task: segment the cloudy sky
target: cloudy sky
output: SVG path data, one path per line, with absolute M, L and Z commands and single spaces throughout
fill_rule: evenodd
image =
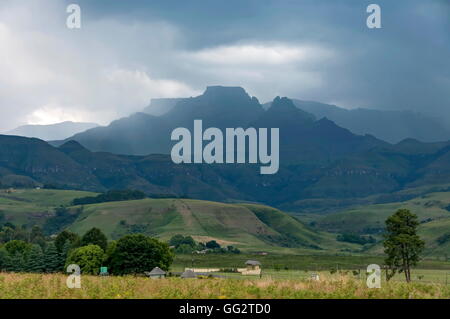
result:
M 101 124 L 143 109 L 154 97 L 181 97 L 198 95 L 209 85 L 240 85 L 264 103 L 279 95 L 337 104 L 348 108 L 363 107 L 382 109 L 409 109 L 442 118 L 450 124 L 450 0 L 399 0 L 395 1 L 331 0 L 185 0 L 143 1 L 81 0 L 64 1 L 44 0 L 0 0 L 0 132 L 26 123 L 47 124 L 67 120 L 96 122 Z M 371 3 L 380 4 L 382 11 L 382 29 L 368 29 L 366 25 L 366 7 Z M 68 29 L 66 8 L 72 2 L 81 6 L 82 29 Z

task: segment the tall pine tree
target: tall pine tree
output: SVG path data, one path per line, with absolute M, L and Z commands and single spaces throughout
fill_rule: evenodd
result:
M 60 268 L 63 272 L 65 269 L 66 261 L 71 249 L 72 249 L 72 245 L 70 241 L 68 240 L 67 240 L 64 245 L 60 254 Z
M 61 271 L 60 262 L 60 254 L 59 254 L 55 245 L 52 241 L 47 246 L 45 250 L 44 256 L 45 266 L 45 271 L 49 273 L 51 273 Z
M 31 249 L 28 258 L 28 262 L 26 266 L 26 271 L 34 273 L 40 273 L 44 271 L 45 270 L 44 255 L 42 249 L 39 245 L 35 244 L 34 244 Z

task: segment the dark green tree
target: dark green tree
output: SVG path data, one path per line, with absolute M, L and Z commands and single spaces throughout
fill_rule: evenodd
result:
M 66 263 L 66 267 L 71 264 L 76 264 L 80 266 L 81 272 L 83 274 L 98 274 L 102 265 L 104 258 L 104 250 L 97 245 L 89 245 L 77 248 L 71 251 L 67 259 Z
M 389 267 L 387 277 L 389 280 L 397 272 L 404 272 L 407 283 L 411 281 L 411 275 L 410 270 L 412 266 L 415 266 L 420 259 L 420 254 L 424 247 L 424 243 L 417 234 L 417 228 L 419 224 L 417 216 L 409 211 L 408 209 L 400 209 L 386 220 L 386 232 L 384 244 L 384 251 L 387 255 L 385 261 L 388 267 Z
M 81 244 L 82 246 L 93 245 L 97 245 L 105 251 L 106 251 L 107 247 L 107 238 L 100 229 L 94 227 L 88 231 L 84 234 L 81 240 Z
M 213 249 L 221 248 L 221 246 L 214 240 L 212 240 L 206 243 L 206 248 Z
M 67 259 L 70 254 L 70 252 L 74 249 L 70 241 L 68 240 L 67 240 L 64 245 L 61 252 L 59 253 L 60 259 L 60 260 L 59 264 L 63 272 L 66 264 Z
M 47 246 L 44 253 L 45 271 L 49 273 L 53 273 L 56 272 L 61 271 L 60 259 L 60 255 L 57 250 L 55 245 L 54 242 L 50 242 Z
M 64 230 L 56 236 L 55 241 L 55 245 L 59 253 L 63 251 L 64 244 L 65 245 L 67 241 L 71 244 L 72 248 L 75 248 L 79 246 L 81 240 L 78 234 L 65 230 Z
M 113 256 L 117 246 L 117 241 L 110 241 L 108 244 L 105 254 L 104 264 L 107 266 L 111 265 Z
M 4 247 L 11 257 L 12 256 L 18 254 L 25 256 L 27 255 L 31 248 L 31 245 L 24 241 L 20 240 L 14 240 L 7 242 L 4 246 Z
M 110 268 L 112 273 L 120 275 L 127 274 L 139 274 L 151 270 L 155 267 L 158 267 L 164 270 L 168 270 L 173 260 L 173 254 L 170 250 L 168 244 L 161 242 L 154 238 L 148 237 L 141 234 L 131 234 L 118 239 L 117 244 L 112 256 Z
M 6 219 L 5 216 L 4 212 L 2 211 L 0 211 L 0 227 L 4 225 L 2 224 L 4 224 Z
M 169 241 L 169 245 L 171 246 L 178 247 L 181 245 L 188 245 L 192 247 L 192 248 L 196 247 L 196 243 L 192 237 L 190 236 L 185 236 L 178 234 L 176 235 L 174 235 Z
M 29 253 L 27 262 L 26 267 L 25 266 L 27 272 L 40 273 L 44 271 L 45 270 L 44 255 L 44 254 L 40 245 L 34 244 L 31 248 L 30 253 Z
M 4 225 L 3 226 L 0 231 L 0 242 L 5 243 L 10 241 L 14 239 L 14 228 Z
M 7 261 L 6 270 L 13 272 L 23 272 L 26 270 L 25 267 L 25 256 L 20 251 L 17 252 L 13 254 L 9 254 L 9 257 Z
M 43 233 L 42 229 L 38 226 L 37 227 L 36 225 L 32 227 L 29 237 L 29 242 L 33 244 L 37 244 L 41 246 L 41 248 L 45 246 L 45 236 Z
M 9 257 L 10 259 L 10 257 L 7 251 L 3 247 L 1 248 L 0 249 L 0 272 L 7 269 L 10 264 Z

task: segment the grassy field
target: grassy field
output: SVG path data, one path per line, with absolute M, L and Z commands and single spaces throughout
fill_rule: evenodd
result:
M 379 239 L 384 227 L 385 220 L 397 210 L 401 208 L 409 209 L 412 212 L 417 215 L 421 223 L 418 229 L 418 234 L 426 243 L 426 255 L 443 256 L 450 255 L 450 240 L 444 243 L 438 243 L 438 237 L 448 234 L 450 239 L 450 192 L 440 192 L 423 195 L 407 201 L 373 205 L 369 205 L 323 216 L 315 216 L 307 215 L 304 219 L 300 216 L 304 221 L 315 222 L 318 229 L 339 233 L 350 233 L 369 234 Z M 378 254 L 382 253 L 382 249 L 381 245 L 377 245 L 366 252 Z
M 352 299 L 359 298 L 379 298 L 383 299 L 396 298 L 450 298 L 450 285 L 435 283 L 426 283 L 416 282 L 408 284 L 399 281 L 383 282 L 380 289 L 368 289 L 365 282 L 351 275 L 319 273 L 320 281 L 313 281 L 306 277 L 287 279 L 265 276 L 261 279 L 245 279 L 239 280 L 231 278 L 191 279 L 169 278 L 157 280 L 140 277 L 113 277 L 81 276 L 81 289 L 68 289 L 66 285 L 67 276 L 58 274 L 12 274 L 0 273 L 0 299 L 44 299 L 134 299 L 150 298 L 191 299 L 204 298 L 208 299 L 249 298 L 265 299 L 288 298 L 298 299 L 307 298 L 317 299 L 322 298 Z
M 331 255 L 326 253 L 314 255 L 270 254 L 263 256 L 255 254 L 244 253 L 240 254 L 204 254 L 206 255 L 197 254 L 187 255 L 177 254 L 172 267 L 178 269 L 188 267 L 232 268 L 243 267 L 246 260 L 259 260 L 265 269 L 273 269 L 278 268 L 292 270 L 309 270 L 318 271 L 336 269 L 346 269 L 350 270 L 357 269 L 362 269 L 373 263 L 382 265 L 384 262 L 384 256 L 355 255 Z M 431 259 L 426 259 L 419 262 L 418 268 L 436 270 L 450 270 L 450 261 Z
M 35 189 L 19 189 L 9 193 L 4 190 L 0 190 L 0 211 L 4 213 L 7 221 L 17 225 L 42 225 L 45 221 L 45 219 L 52 216 L 54 208 L 63 205 L 69 205 L 74 198 L 89 196 L 93 196 L 95 193 L 79 191 L 59 190 Z
M 442 192 L 440 193 L 433 193 L 421 196 L 407 201 L 390 203 L 386 204 L 370 205 L 327 215 L 317 219 L 317 226 L 322 229 L 332 231 L 360 233 L 367 233 L 367 230 L 375 230 L 380 228 L 384 228 L 384 221 L 397 210 L 401 208 L 409 209 L 419 217 L 419 220 L 425 223 L 434 220 L 450 219 L 450 212 L 448 208 L 450 205 L 450 192 Z
M 69 226 L 69 230 L 82 234 L 92 227 L 99 227 L 109 238 L 116 239 L 130 232 L 137 232 L 167 240 L 175 234 L 189 235 L 198 241 L 204 241 L 215 240 L 224 246 L 231 245 L 247 251 L 257 251 L 261 250 L 282 253 L 297 253 L 323 250 L 332 251 L 337 251 L 341 249 L 357 249 L 358 245 L 346 243 L 337 243 L 333 235 L 320 231 L 314 231 L 288 214 L 271 207 L 252 204 L 231 204 L 207 201 L 186 199 L 145 199 L 129 201 L 103 203 L 84 206 L 84 211 L 73 224 Z
M 284 254 L 312 253 L 324 251 L 337 252 L 343 249 L 355 251 L 361 249 L 359 245 L 337 242 L 333 234 L 312 229 L 290 215 L 271 207 L 254 204 L 234 204 L 186 199 L 148 199 L 84 205 L 82 212 L 68 229 L 81 235 L 93 227 L 98 227 L 111 239 L 116 239 L 128 233 L 140 233 L 166 240 L 176 234 L 191 235 L 195 240 L 205 242 L 214 239 L 223 246 L 232 245 L 246 251 L 266 251 Z M 48 219 L 54 216 L 54 208 L 65 205 L 72 213 L 81 207 L 71 206 L 72 199 L 88 196 L 95 196 L 95 193 L 65 190 L 37 189 L 18 189 L 11 192 L 0 190 L 0 212 L 4 213 L 6 220 L 18 226 L 25 225 L 29 227 L 36 225 L 43 226 Z

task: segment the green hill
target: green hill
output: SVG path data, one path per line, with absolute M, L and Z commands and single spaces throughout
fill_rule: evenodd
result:
M 43 225 L 46 220 L 54 215 L 54 208 L 63 205 L 70 205 L 71 201 L 76 198 L 95 195 L 95 193 L 80 191 L 58 190 L 36 189 L 15 189 L 13 190 L 0 190 L 0 210 L 5 216 L 6 221 L 18 225 Z
M 265 205 L 249 204 L 231 204 L 208 201 L 185 199 L 146 199 L 104 203 L 80 206 L 71 206 L 73 199 L 88 196 L 95 196 L 96 193 L 76 191 L 40 189 L 27 189 L 25 190 L 0 190 L 0 210 L 5 216 L 4 222 L 10 222 L 16 225 L 41 225 L 50 235 L 57 229 L 67 228 L 81 234 L 93 227 L 100 227 L 111 240 L 129 233 L 142 233 L 166 240 L 176 234 L 191 235 L 198 241 L 205 242 L 214 239 L 222 245 L 233 245 L 245 251 L 268 251 L 282 253 L 294 253 L 310 251 L 318 253 L 336 252 L 342 249 L 358 250 L 359 245 L 336 242 L 334 234 L 313 230 L 295 218 L 277 209 Z M 55 208 L 66 206 L 64 218 L 56 216 Z
M 443 256 L 450 253 L 450 192 L 437 192 L 420 196 L 407 201 L 384 204 L 362 206 L 357 208 L 327 215 L 316 220 L 315 224 L 320 230 L 338 233 L 354 233 L 364 235 L 371 235 L 380 238 L 384 230 L 385 220 L 398 209 L 403 208 L 409 209 L 418 216 L 420 222 L 419 231 L 419 235 L 426 241 L 426 254 L 438 255 Z M 370 250 L 370 252 L 382 252 L 381 246 L 378 245 Z
M 101 228 L 109 238 L 114 239 L 128 233 L 138 232 L 158 237 L 165 240 L 176 234 L 180 234 L 193 236 L 197 241 L 215 240 L 223 245 L 232 245 L 245 250 L 268 250 L 277 251 L 293 249 L 308 250 L 322 250 L 336 247 L 335 242 L 329 235 L 312 230 L 294 218 L 276 209 L 267 206 L 248 204 L 230 204 L 207 201 L 184 199 L 145 199 L 139 200 L 96 204 L 84 206 L 84 210 L 69 229 L 80 234 L 95 226 Z

